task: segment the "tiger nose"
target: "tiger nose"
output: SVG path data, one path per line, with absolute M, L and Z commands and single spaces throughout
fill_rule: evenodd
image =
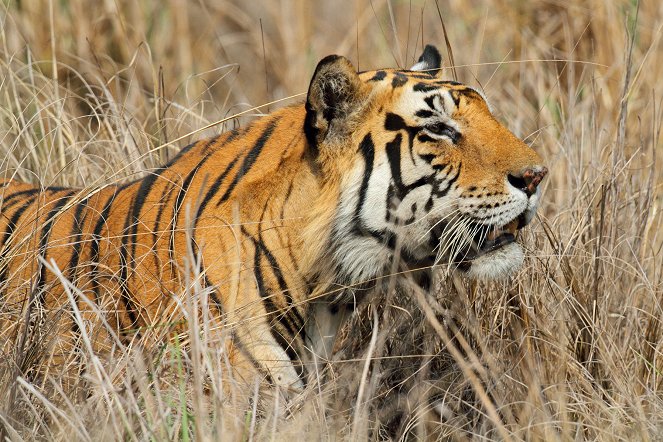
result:
M 508 174 L 508 180 L 511 185 L 524 192 L 528 197 L 534 194 L 538 186 L 549 171 L 546 167 L 539 167 L 535 168 L 529 168 L 517 174 Z

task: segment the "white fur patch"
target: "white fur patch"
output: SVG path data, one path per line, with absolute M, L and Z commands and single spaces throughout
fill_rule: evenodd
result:
M 410 69 L 412 71 L 421 71 L 431 69 L 428 64 L 424 61 L 420 61 L 413 65 Z
M 510 243 L 496 250 L 481 256 L 472 261 L 470 269 L 463 274 L 471 279 L 486 280 L 504 279 L 520 268 L 524 260 L 524 254 L 520 245 L 516 243 Z

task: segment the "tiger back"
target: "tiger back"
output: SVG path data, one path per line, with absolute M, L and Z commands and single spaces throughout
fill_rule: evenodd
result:
M 116 344 L 157 329 L 178 330 L 187 322 L 182 306 L 194 299 L 211 321 L 214 334 L 232 327 L 232 335 L 222 342 L 235 377 L 246 382 L 260 381 L 295 391 L 303 389 L 318 363 L 330 357 L 336 333 L 358 302 L 370 301 L 372 292 L 407 279 L 428 290 L 434 277 L 448 270 L 479 279 L 501 278 L 518 269 L 524 257 L 516 233 L 531 221 L 538 206 L 541 181 L 547 172 L 539 156 L 493 117 L 484 95 L 474 88 L 441 79 L 441 58 L 436 48 L 428 46 L 411 70 L 385 69 L 357 73 L 347 58 L 329 55 L 317 65 L 305 103 L 281 109 L 239 129 L 187 146 L 170 162 L 134 182 L 91 189 L 41 188 L 8 180 L 0 183 L 0 289 L 5 304 L 16 314 L 3 321 L 1 335 L 7 347 L 16 343 L 29 316 L 31 327 L 40 320 L 49 321 L 46 329 L 60 338 L 56 351 L 67 353 L 81 345 L 81 325 L 88 327 L 97 351 L 111 351 Z M 43 313 L 62 311 L 55 322 Z M 82 316 L 76 321 L 73 304 Z

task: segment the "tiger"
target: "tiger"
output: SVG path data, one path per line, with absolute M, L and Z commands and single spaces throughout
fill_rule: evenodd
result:
M 304 102 L 276 110 L 245 126 L 185 146 L 172 160 L 135 181 L 103 185 L 94 189 L 37 186 L 5 178 L 0 184 L 0 294 L 3 304 L 20 306 L 23 318 L 32 311 L 78 310 L 85 321 L 75 320 L 73 314 L 59 315 L 56 333 L 74 349 L 85 326 L 104 320 L 121 341 L 168 322 L 189 297 L 204 291 L 209 302 L 202 304 L 218 330 L 232 324 L 232 334 L 223 344 L 234 378 L 296 392 L 306 388 L 318 366 L 331 358 L 337 333 L 358 304 L 367 302 L 388 283 L 411 282 L 430 292 L 432 280 L 444 270 L 475 280 L 501 279 L 513 273 L 523 264 L 523 249 L 517 240 L 518 232 L 532 221 L 539 205 L 542 179 L 548 174 L 541 157 L 495 118 L 482 90 L 442 78 L 442 58 L 437 48 L 429 44 L 411 69 L 387 68 L 358 72 L 346 57 L 330 54 L 316 65 Z M 4 321 L 0 333 L 6 342 L 20 334 L 19 320 Z M 113 347 L 113 339 L 100 335 L 94 344 L 107 350 Z

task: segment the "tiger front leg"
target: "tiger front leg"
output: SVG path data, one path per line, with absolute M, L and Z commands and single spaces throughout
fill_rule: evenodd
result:
M 262 318 L 258 319 L 250 318 L 237 325 L 232 334 L 232 344 L 234 358 L 232 362 L 234 375 L 247 384 L 252 384 L 257 380 L 261 383 L 265 382 L 280 389 L 284 394 L 301 392 L 305 387 L 302 377 L 303 367 L 300 361 L 295 362 L 274 336 L 275 331 Z

